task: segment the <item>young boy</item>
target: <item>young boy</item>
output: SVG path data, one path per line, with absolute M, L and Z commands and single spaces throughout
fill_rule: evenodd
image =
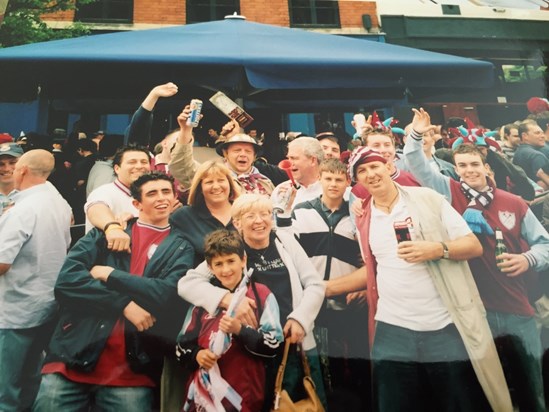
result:
M 265 392 L 265 368 L 261 357 L 274 357 L 283 339 L 282 329 L 279 320 L 279 308 L 275 298 L 268 288 L 249 279 L 246 297 L 254 300 L 257 306 L 256 313 L 259 326 L 258 330 L 243 325 L 236 319 L 227 315 L 224 310 L 218 311 L 215 316 L 210 316 L 204 308 L 196 307 L 190 308 L 178 340 L 176 355 L 180 362 L 195 371 L 199 367 L 209 371 L 217 362 L 221 376 L 242 398 L 242 411 L 256 412 L 262 408 Z M 241 282 L 246 265 L 246 258 L 243 240 L 237 232 L 221 229 L 210 233 L 205 240 L 205 257 L 209 269 L 215 277 L 211 282 L 217 286 L 223 287 L 233 292 Z M 219 358 L 210 349 L 216 331 L 221 331 L 232 335 L 228 350 Z M 185 410 L 192 411 L 200 408 L 199 401 L 198 388 L 188 390 Z M 227 411 L 232 409 L 226 399 L 222 402 Z

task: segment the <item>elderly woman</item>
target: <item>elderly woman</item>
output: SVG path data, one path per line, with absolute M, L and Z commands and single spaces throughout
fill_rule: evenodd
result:
M 195 264 L 201 263 L 204 259 L 204 236 L 217 229 L 224 228 L 233 229 L 231 217 L 231 207 L 234 200 L 240 193 L 239 188 L 232 178 L 230 170 L 222 163 L 215 161 L 207 161 L 199 166 L 193 179 L 189 190 L 188 205 L 177 210 L 171 215 L 170 224 L 183 232 L 184 236 L 192 245 L 195 250 Z
M 325 402 L 323 387 L 313 333 L 313 324 L 323 302 L 325 286 L 322 279 L 297 241 L 290 233 L 273 233 L 273 208 L 270 198 L 256 194 L 243 194 L 233 204 L 231 211 L 234 226 L 241 234 L 245 243 L 248 267 L 253 269 L 253 276 L 256 281 L 265 285 L 271 290 L 278 302 L 280 310 L 280 321 L 284 328 L 284 336 L 293 343 L 301 343 L 308 357 L 319 398 Z M 194 305 L 202 307 L 213 314 L 218 307 L 227 308 L 232 296 L 226 289 L 217 288 L 208 282 L 212 276 L 204 262 L 181 279 L 178 286 L 180 296 Z M 293 399 L 298 399 L 303 373 L 300 359 L 294 348 L 290 354 L 285 374 L 284 387 Z M 272 396 L 275 376 L 281 359 L 281 352 L 267 368 L 266 409 L 272 407 Z M 257 321 L 250 310 L 248 300 L 239 308 L 240 318 L 243 324 L 256 325 Z

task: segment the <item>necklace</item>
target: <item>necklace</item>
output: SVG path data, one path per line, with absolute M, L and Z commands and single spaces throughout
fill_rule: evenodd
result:
M 389 204 L 385 205 L 384 204 L 380 204 L 376 201 L 374 201 L 376 207 L 379 208 L 381 208 L 380 207 L 385 209 L 389 212 L 390 212 L 392 207 L 396 201 L 399 194 L 397 189 L 397 191 L 395 195 Z

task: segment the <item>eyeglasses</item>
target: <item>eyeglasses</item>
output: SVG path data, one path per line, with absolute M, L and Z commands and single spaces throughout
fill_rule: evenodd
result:
M 264 211 L 260 212 L 252 213 L 253 212 L 245 213 L 242 217 L 242 219 L 248 222 L 252 222 L 254 221 L 258 218 L 264 221 L 271 220 L 272 218 L 272 212 L 268 211 Z

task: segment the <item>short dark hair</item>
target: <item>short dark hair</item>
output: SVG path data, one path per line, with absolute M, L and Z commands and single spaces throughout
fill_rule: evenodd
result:
M 98 151 L 100 156 L 104 158 L 109 158 L 114 156 L 119 149 L 123 146 L 123 142 L 124 136 L 119 134 L 106 134 L 99 144 L 99 149 Z
M 150 154 L 147 148 L 143 147 L 144 146 L 132 145 L 127 145 L 118 149 L 115 154 L 113 160 L 113 167 L 117 165 L 120 166 L 123 157 L 126 152 L 142 152 L 146 154 L 150 162 Z
M 454 159 L 454 163 L 455 161 L 455 155 L 458 154 L 465 154 L 478 155 L 481 159 L 483 164 L 487 163 L 486 162 L 486 158 L 476 145 L 470 144 L 460 144 L 452 151 L 452 155 Z
M 92 140 L 87 138 L 85 139 L 81 139 L 77 141 L 77 147 L 78 149 L 82 149 L 84 151 L 88 151 L 92 153 L 96 153 L 97 151 L 97 144 Z
M 133 198 L 138 201 L 142 201 L 142 186 L 147 183 L 151 181 L 155 181 L 162 180 L 170 182 L 172 190 L 175 194 L 174 182 L 174 178 L 165 174 L 165 173 L 158 171 L 152 171 L 142 175 L 133 182 L 130 187 L 130 191 Z
M 207 235 L 204 242 L 204 255 L 208 264 L 210 264 L 213 258 L 223 255 L 237 254 L 242 260 L 245 255 L 245 248 L 243 240 L 239 233 L 233 230 L 223 229 L 218 229 Z
M 537 122 L 533 120 L 528 119 L 526 120 L 521 122 L 518 126 L 518 131 L 520 139 L 522 140 L 522 134 L 524 133 L 528 133 L 529 131 L 529 126 L 534 126 L 538 123 Z
M 515 124 L 511 123 L 511 124 L 504 125 L 503 129 L 504 135 L 509 135 L 511 132 L 511 130 L 516 129 L 518 130 L 519 128 L 519 126 Z

